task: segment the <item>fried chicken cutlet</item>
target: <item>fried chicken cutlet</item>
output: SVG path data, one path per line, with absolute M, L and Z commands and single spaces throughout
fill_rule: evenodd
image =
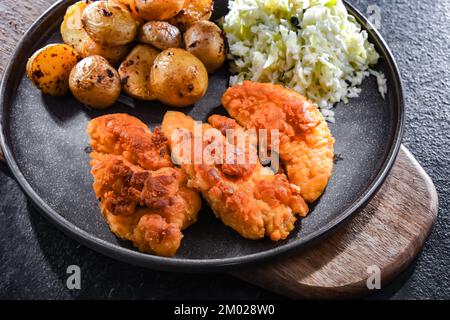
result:
M 134 117 L 124 114 L 112 114 L 96 118 L 90 121 L 87 132 L 91 139 L 91 146 L 93 150 L 91 154 L 91 172 L 94 178 L 94 190 L 97 197 L 100 201 L 100 209 L 112 232 L 122 239 L 131 241 L 140 251 L 152 253 L 163 256 L 173 256 L 179 248 L 183 236 L 181 231 L 196 221 L 197 214 L 201 206 L 201 202 L 198 193 L 187 186 L 187 175 L 180 169 L 175 167 L 171 161 L 166 139 L 158 128 L 153 134 L 146 125 Z
M 235 121 L 226 117 L 216 115 L 209 118 L 211 124 L 201 124 L 201 132 L 195 129 L 195 123 L 192 118 L 182 113 L 168 111 L 165 116 L 161 127 L 168 140 L 172 150 L 172 157 L 188 175 L 188 185 L 200 191 L 211 207 L 215 215 L 245 238 L 258 239 L 268 236 L 275 241 L 285 239 L 293 229 L 297 214 L 304 217 L 308 211 L 308 207 L 298 192 L 298 187 L 291 185 L 284 174 L 273 174 L 271 170 L 263 167 L 256 158 L 255 162 L 246 161 L 242 163 L 235 163 L 212 161 L 206 157 L 201 158 L 200 162 L 193 161 L 193 148 L 186 152 L 176 152 L 179 146 L 187 144 L 191 146 L 195 145 L 195 139 L 200 142 L 203 151 L 219 142 L 219 153 L 223 151 L 223 158 L 236 160 L 239 155 L 243 153 L 245 159 L 250 159 L 252 151 L 256 150 L 249 139 L 245 150 L 239 149 L 221 133 L 225 130 L 240 130 L 245 132 Z
M 275 129 L 279 130 L 280 140 L 279 151 L 281 160 L 284 164 L 289 181 L 300 187 L 300 193 L 307 202 L 314 202 L 324 191 L 331 175 L 333 166 L 334 146 L 334 141 L 327 124 L 317 107 L 305 97 L 294 91 L 281 86 L 268 83 L 258 83 L 244 80 L 243 84 L 230 87 L 222 97 L 222 103 L 232 118 L 236 119 L 238 123 L 247 129 L 265 129 L 270 130 Z

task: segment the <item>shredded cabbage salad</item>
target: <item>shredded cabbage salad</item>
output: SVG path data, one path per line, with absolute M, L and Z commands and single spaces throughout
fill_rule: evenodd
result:
M 291 88 L 315 101 L 328 121 L 334 122 L 334 113 L 331 109 L 335 103 L 342 101 L 347 104 L 349 98 L 357 97 L 361 91 L 360 86 L 364 78 L 372 74 L 377 78 L 379 92 L 384 97 L 387 91 L 385 78 L 383 74 L 369 68 L 378 62 L 379 56 L 374 47 L 368 40 L 367 32 L 362 29 L 353 16 L 349 15 L 341 0 L 229 0 L 229 13 L 224 17 L 223 26 L 230 48 L 231 70 L 235 75 L 230 78 L 231 85 L 247 80 L 263 82 L 281 83 Z

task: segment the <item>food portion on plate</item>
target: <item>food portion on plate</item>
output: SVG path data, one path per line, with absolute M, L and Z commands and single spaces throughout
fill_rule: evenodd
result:
M 204 64 L 209 73 L 212 73 L 222 66 L 226 57 L 226 52 L 225 43 L 223 39 L 222 31 L 214 22 L 204 20 L 206 21 L 200 21 L 188 29 L 184 34 L 184 42 L 188 51 L 201 60 Z
M 195 23 L 199 21 L 209 20 L 213 12 L 214 2 L 213 0 L 184 0 L 182 8 L 178 13 L 178 14 L 168 20 L 171 24 L 177 26 L 181 31 L 185 31 L 191 26 Z
M 165 104 L 175 107 L 183 107 L 195 104 L 205 95 L 208 85 L 208 71 L 211 75 L 224 64 L 226 53 L 225 38 L 220 28 L 212 22 L 208 21 L 211 16 L 213 5 L 213 0 L 190 1 L 186 0 L 105 0 L 96 1 L 87 0 L 76 2 L 67 9 L 60 30 L 64 43 L 72 48 L 70 52 L 62 52 L 58 58 L 40 62 L 40 68 L 49 70 L 43 80 L 27 72 L 30 78 L 44 93 L 57 96 L 65 95 L 69 87 L 75 98 L 88 107 L 103 109 L 112 106 L 117 100 L 122 92 L 135 99 L 147 101 L 158 100 Z M 97 75 L 118 67 L 120 75 L 121 85 L 117 90 L 116 80 L 117 71 L 113 71 L 113 88 L 108 90 L 108 98 L 97 97 L 99 90 L 104 89 L 105 79 Z M 78 60 L 88 59 L 77 64 L 76 81 L 68 87 L 70 71 L 74 66 L 71 56 L 74 51 Z M 58 79 L 64 83 L 57 91 L 46 82 L 42 85 L 47 80 Z M 29 65 L 37 58 L 34 54 L 30 59 Z M 106 59 L 109 64 L 103 63 L 98 57 Z M 91 57 L 96 57 L 97 64 L 93 64 Z M 87 66 L 93 66 L 92 71 Z M 69 71 L 62 73 L 62 69 Z M 69 59 L 71 63 L 65 64 Z M 99 84 L 94 84 L 97 79 Z
M 130 10 L 121 4 L 115 1 L 95 1 L 86 6 L 82 12 L 81 19 L 83 28 L 94 42 L 110 47 L 124 45 L 131 43 L 135 38 L 137 34 L 137 25 L 136 21 L 133 17 Z
M 182 46 L 182 36 L 180 30 L 176 27 L 165 21 L 149 21 L 141 27 L 139 32 L 138 39 L 139 42 L 151 45 L 157 49 L 164 50 L 170 48 L 178 48 Z
M 73 47 L 83 59 L 84 58 L 93 55 L 99 55 L 105 58 L 113 65 L 118 64 L 126 55 L 130 49 L 130 45 L 107 46 L 93 40 L 89 35 L 83 26 L 82 17 L 84 10 L 90 3 L 90 1 L 79 1 L 67 8 L 62 24 L 60 27 L 60 32 L 64 43 Z
M 118 72 L 120 76 L 120 81 L 122 85 L 122 89 L 127 95 L 136 99 L 150 101 L 156 99 L 156 93 L 151 86 L 150 81 L 150 74 L 153 63 L 160 52 L 150 45 L 142 44 L 137 44 L 127 56 L 118 69 Z
M 171 48 L 163 51 L 157 56 L 152 66 L 150 74 L 150 87 L 155 92 L 157 99 L 167 105 L 175 107 L 182 107 L 191 105 L 200 100 L 206 93 L 208 86 L 208 73 L 203 63 L 198 58 L 187 51 L 179 48 Z
M 258 161 L 256 147 L 243 129 L 233 120 L 224 116 L 214 115 L 209 118 L 209 124 L 197 124 L 201 128 L 195 129 L 196 122 L 190 117 L 180 112 L 168 111 L 165 116 L 162 125 L 163 132 L 169 139 L 169 144 L 172 150 L 172 157 L 181 167 L 189 177 L 189 186 L 200 191 L 211 207 L 215 215 L 245 238 L 252 239 L 258 239 L 268 236 L 272 241 L 284 240 L 294 228 L 296 215 L 305 216 L 308 212 L 308 207 L 300 195 L 299 188 L 289 183 L 285 175 L 281 173 L 275 174 L 268 168 L 263 167 Z M 189 145 L 194 149 L 196 138 L 201 145 L 201 150 L 217 150 L 210 159 L 204 157 L 197 164 L 191 157 L 191 153 L 176 152 L 180 146 Z M 228 141 L 224 134 L 226 130 L 232 130 L 246 141 L 244 149 L 240 149 L 232 141 Z M 241 163 L 237 159 L 241 153 L 244 157 Z
M 98 55 L 93 55 L 83 59 L 74 66 L 71 71 L 69 77 L 69 87 L 74 97 L 84 105 L 98 109 L 104 109 L 115 103 L 120 94 L 121 86 L 120 78 L 118 73 L 109 63 L 106 59 Z
M 80 59 L 77 52 L 70 46 L 63 44 L 50 44 L 35 52 L 28 60 L 26 67 L 26 72 L 28 77 L 43 93 L 55 96 L 61 96 L 66 94 L 69 89 L 69 76 L 73 67 L 75 66 Z
M 152 20 L 166 20 L 175 16 L 183 9 L 184 0 L 134 0 L 135 5 L 138 13 L 142 18 L 147 21 Z
M 163 256 L 173 256 L 179 248 L 183 236 L 181 231 L 197 221 L 197 214 L 201 207 L 201 202 L 198 193 L 187 185 L 187 175 L 180 169 L 175 167 L 171 161 L 166 138 L 157 128 L 153 134 L 146 125 L 136 118 L 125 114 L 112 114 L 99 117 L 90 121 L 87 132 L 91 140 L 90 144 L 93 150 L 91 154 L 91 172 L 94 179 L 93 187 L 96 195 L 100 202 L 100 208 L 102 213 L 114 234 L 125 240 L 130 240 L 139 250 Z
M 181 230 L 193 223 L 200 208 L 199 192 L 207 202 L 215 215 L 244 238 L 256 240 L 266 236 L 275 241 L 287 239 L 298 217 L 304 217 L 310 212 L 306 202 L 314 202 L 323 192 L 331 175 L 333 163 L 333 148 L 334 140 L 323 117 L 316 106 L 295 91 L 276 85 L 246 81 L 227 90 L 222 98 L 223 104 L 233 118 L 215 114 L 210 116 L 207 123 L 198 122 L 182 112 L 168 111 L 165 115 L 162 124 L 162 129 L 156 128 L 154 133 L 141 121 L 125 114 L 114 114 L 102 116 L 91 120 L 87 129 L 92 149 L 91 162 L 95 193 L 100 201 L 100 208 L 112 231 L 120 238 L 132 241 L 139 250 L 165 256 L 175 255 L 182 237 Z M 261 139 L 267 139 L 267 154 L 279 155 L 284 166 L 275 168 L 261 164 Z M 269 133 L 264 138 L 258 130 Z
M 201 205 L 201 194 L 218 218 L 245 238 L 256 240 L 267 237 L 274 241 L 285 240 L 292 231 L 297 218 L 307 216 L 310 207 L 324 192 L 333 172 L 334 140 L 326 121 L 334 122 L 332 105 L 358 95 L 363 79 L 371 73 L 377 77 L 380 94 L 386 94 L 386 82 L 382 74 L 371 68 L 380 58 L 367 34 L 347 12 L 341 0 L 229 0 L 229 13 L 221 21 L 229 44 L 231 71 L 230 86 L 222 96 L 222 104 L 230 117 L 216 114 L 210 115 L 207 123 L 198 122 L 182 112 L 167 111 L 160 127 L 152 132 L 141 120 L 125 114 L 104 115 L 90 121 L 87 129 L 92 149 L 91 172 L 94 179 L 94 191 L 100 202 L 100 209 L 112 232 L 122 239 L 131 241 L 141 251 L 163 256 L 174 256 L 181 244 L 182 231 L 196 221 Z M 223 65 L 227 57 L 227 44 L 222 29 L 211 20 L 213 0 L 88 0 L 77 2 L 68 8 L 60 29 L 65 44 L 51 44 L 38 51 L 29 59 L 26 70 L 29 78 L 46 94 L 61 96 L 70 90 L 75 98 L 88 107 L 103 109 L 113 105 L 122 93 L 143 101 L 158 100 L 169 107 L 183 107 L 196 104 L 208 90 L 209 76 Z
M 236 74 L 229 79 L 231 85 L 247 80 L 281 84 L 302 94 L 318 104 L 327 121 L 335 122 L 334 113 L 331 109 L 335 103 L 342 101 L 346 103 L 349 98 L 357 97 L 361 91 L 360 86 L 364 78 L 370 74 L 376 76 L 380 94 L 384 97 L 387 90 L 385 76 L 371 68 L 379 61 L 379 55 L 376 51 L 373 44 L 369 42 L 367 31 L 363 30 L 354 17 L 348 13 L 346 8 L 341 0 L 228 0 L 229 12 L 224 18 L 223 26 L 229 45 L 232 72 Z
M 300 94 L 294 91 L 281 86 L 268 83 L 258 83 L 245 81 L 240 85 L 236 85 L 228 89 L 222 97 L 222 104 L 231 116 L 247 129 L 260 129 L 275 130 L 279 135 L 279 156 L 285 167 L 287 175 L 292 183 L 300 187 L 300 193 L 307 202 L 314 202 L 323 192 L 332 173 L 334 152 L 334 140 L 326 122 L 316 105 Z M 269 150 L 270 148 L 270 136 L 269 138 Z

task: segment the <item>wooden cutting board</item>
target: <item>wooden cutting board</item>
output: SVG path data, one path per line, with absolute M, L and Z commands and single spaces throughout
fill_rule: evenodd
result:
M 296 255 L 260 266 L 234 272 L 233 275 L 248 282 L 283 295 L 294 298 L 341 298 L 360 297 L 376 289 L 378 282 L 382 288 L 409 265 L 419 252 L 431 230 L 437 216 L 438 202 L 436 190 L 431 180 L 409 151 L 403 145 L 395 164 L 389 176 L 377 194 L 361 212 L 356 214 L 334 234 Z

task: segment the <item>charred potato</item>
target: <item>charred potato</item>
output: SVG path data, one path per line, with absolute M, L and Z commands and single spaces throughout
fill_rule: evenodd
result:
M 130 53 L 122 63 L 118 70 L 122 86 L 125 93 L 134 98 L 142 100 L 152 100 L 156 99 L 155 95 L 150 86 L 150 73 L 153 62 L 159 53 L 159 51 L 148 45 L 137 45 Z
M 80 61 L 70 72 L 69 83 L 70 90 L 77 100 L 86 105 L 95 108 L 102 109 L 111 106 L 118 98 L 120 94 L 120 79 L 116 70 L 110 65 L 106 59 L 100 56 L 90 56 Z
M 116 46 L 107 46 L 97 43 L 92 39 L 90 37 L 84 29 L 81 20 L 83 10 L 89 5 L 84 1 L 79 1 L 67 9 L 65 16 L 60 29 L 63 40 L 66 44 L 70 45 L 75 48 L 75 49 L 82 58 L 93 55 L 99 55 L 105 57 L 111 64 L 116 65 L 125 57 L 129 50 L 128 45 Z
M 182 37 L 180 32 L 178 28 L 172 25 L 167 22 L 161 21 L 150 21 L 141 27 L 139 32 L 138 39 L 141 43 L 149 44 L 153 46 L 158 49 L 163 50 L 170 48 L 176 48 L 181 47 L 182 43 Z
M 92 39 L 97 43 L 108 46 L 116 46 L 128 44 L 133 41 L 137 33 L 137 22 L 132 16 L 129 10 L 123 5 L 114 1 L 110 2 L 106 1 L 98 1 L 90 4 L 83 10 L 82 17 L 82 23 L 84 28 Z
M 154 20 L 166 20 L 178 14 L 182 8 L 185 0 L 134 0 L 137 10 L 139 14 L 143 19 L 147 21 Z
M 174 17 L 169 20 L 170 23 L 176 26 L 183 31 L 187 30 L 190 26 L 196 22 L 203 20 L 209 20 L 212 14 L 213 10 L 214 0 L 185 0 L 182 8 L 180 12 Z
M 209 73 L 211 73 L 221 67 L 224 62 L 226 57 L 225 42 L 222 31 L 217 25 L 210 21 L 199 21 L 191 26 L 184 34 L 184 41 L 187 50 L 198 58 L 203 62 Z
M 150 76 L 151 88 L 155 93 L 158 100 L 168 105 L 179 107 L 191 105 L 198 101 L 205 95 L 208 85 L 208 74 L 202 62 L 197 58 L 185 50 L 176 48 L 172 48 L 164 51 L 159 54 L 154 61 Z
M 26 71 L 29 78 L 43 93 L 55 96 L 61 96 L 66 94 L 69 88 L 68 83 L 70 72 L 80 59 L 74 48 L 65 44 L 50 44 L 35 52 L 29 59 L 26 66 Z

